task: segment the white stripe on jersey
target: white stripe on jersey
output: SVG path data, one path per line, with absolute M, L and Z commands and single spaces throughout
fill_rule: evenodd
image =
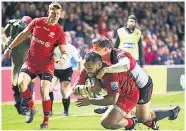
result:
M 142 88 L 147 84 L 149 77 L 148 79 L 148 75 L 144 69 L 142 68 L 136 63 L 136 64 L 133 70 L 129 72 L 133 73 L 132 74 L 138 87 L 138 88 Z

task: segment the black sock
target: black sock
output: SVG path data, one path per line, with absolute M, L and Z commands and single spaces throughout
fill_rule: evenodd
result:
M 68 112 L 68 111 L 70 104 L 70 96 L 66 99 L 62 99 L 63 104 L 64 108 L 64 111 L 67 112 Z
M 21 104 L 21 100 L 22 96 L 21 97 L 20 92 L 18 86 L 13 86 L 12 90 L 14 91 L 13 95 L 16 103 L 16 105 L 20 105 Z
M 170 117 L 174 115 L 173 111 L 171 110 L 157 110 L 155 111 L 154 111 L 156 115 L 156 116 L 155 120 L 158 121 L 167 117 Z
M 53 97 L 53 92 L 49 92 L 49 94 L 51 102 L 51 110 L 49 111 L 53 111 L 52 110 L 53 106 L 52 108 L 53 104 L 54 96 Z

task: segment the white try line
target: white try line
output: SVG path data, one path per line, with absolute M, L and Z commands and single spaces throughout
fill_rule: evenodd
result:
M 86 115 L 69 115 L 69 116 L 58 116 L 58 117 L 54 117 L 54 116 L 50 117 L 50 120 L 62 119 L 61 118 L 68 118 L 68 117 L 96 116 L 95 114 L 86 114 Z M 12 124 L 12 123 L 24 123 L 24 119 L 23 120 L 19 120 L 19 121 L 4 122 L 2 121 L 2 124 Z M 61 115 L 64 115 L 62 113 L 55 113 L 55 114 L 61 114 Z M 37 113 L 37 114 L 43 114 L 43 113 Z M 97 115 L 98 116 L 98 115 Z M 14 117 L 15 117 L 15 116 Z M 26 116 L 25 116 L 26 117 Z
M 55 116 L 50 117 L 50 120 L 54 120 L 63 118 L 74 117 L 80 117 L 84 116 L 82 117 L 91 116 L 102 116 L 99 114 L 100 115 L 96 114 L 88 114 L 84 115 L 71 115 L 67 117 L 68 116 L 63 116 L 53 117 Z M 24 123 L 24 119 L 22 120 L 17 121 L 3 122 L 2 120 L 2 124 L 7 124 L 20 123 Z M 157 110 L 170 109 L 174 107 L 163 107 L 161 108 L 152 108 L 152 110 Z M 60 112 L 57 112 L 53 113 L 58 115 L 59 114 L 64 115 Z M 183 106 L 179 106 L 182 107 L 180 108 L 184 110 L 185 107 Z M 42 112 L 38 112 L 37 114 L 44 114 Z

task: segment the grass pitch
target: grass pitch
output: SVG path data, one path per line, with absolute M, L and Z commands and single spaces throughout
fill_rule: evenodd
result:
M 62 115 L 63 111 L 63 107 L 61 103 L 54 103 L 53 110 L 53 115 L 50 119 L 50 125 L 48 129 L 49 130 L 104 130 L 100 123 L 101 115 L 96 114 L 92 111 L 95 106 L 80 107 L 76 107 L 75 103 L 73 101 L 70 106 L 70 116 L 68 117 L 63 117 Z M 169 121 L 167 118 L 162 120 L 158 122 L 159 125 L 161 130 L 184 130 L 184 92 L 180 93 L 168 94 L 161 95 L 155 94 L 157 95 L 153 95 L 152 99 L 151 104 L 152 109 L 170 109 L 178 105 L 182 108 L 177 119 L 173 121 Z M 43 117 L 42 111 L 41 104 L 37 104 L 39 111 L 35 116 L 35 117 L 32 123 L 28 124 L 24 123 L 25 117 L 25 116 L 18 115 L 13 105 L 14 104 L 3 104 L 2 107 L 2 130 L 39 130 L 39 127 L 42 121 L 42 115 Z M 148 128 L 141 124 L 137 124 L 137 130 L 148 130 Z

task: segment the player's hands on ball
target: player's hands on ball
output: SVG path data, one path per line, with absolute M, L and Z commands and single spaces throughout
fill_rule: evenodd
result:
M 7 58 L 10 58 L 12 50 L 11 51 L 8 47 L 4 52 L 4 56 Z
M 98 74 L 96 76 L 97 79 L 102 79 L 103 75 L 104 77 L 105 71 L 105 67 L 103 67 L 103 68 L 99 70 Z
M 76 102 L 76 106 L 80 107 L 83 106 L 87 106 L 91 104 L 88 97 L 81 97 L 83 98 L 79 98 Z

